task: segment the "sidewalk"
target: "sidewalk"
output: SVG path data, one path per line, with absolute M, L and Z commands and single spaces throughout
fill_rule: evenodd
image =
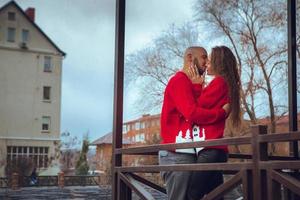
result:
M 0 200 L 38 200 L 44 199 L 51 200 L 67 200 L 71 199 L 82 200 L 111 200 L 111 190 L 110 186 L 105 186 L 101 187 L 95 186 L 84 186 L 86 187 L 78 186 L 70 186 L 62 189 L 55 187 L 31 187 L 21 188 L 18 190 L 4 189 L 0 189 Z M 166 196 L 160 193 L 153 190 L 152 193 L 155 199 L 166 200 Z M 133 195 L 133 200 L 138 200 L 139 198 L 135 195 Z
M 4 189 L 0 189 L 0 199 L 3 200 L 62 200 L 69 200 L 73 199 L 80 200 L 111 200 L 111 187 L 109 186 L 98 187 L 98 186 L 69 186 L 62 189 L 55 187 L 31 187 L 21 188 L 18 190 Z M 152 194 L 155 199 L 163 200 L 167 199 L 166 195 L 153 190 L 147 188 L 147 190 L 150 190 Z M 240 193 L 239 195 L 236 189 L 225 196 L 225 200 L 230 200 L 239 199 Z M 139 198 L 133 193 L 133 200 L 139 200 Z
M 111 191 L 110 187 L 104 187 L 100 188 L 97 186 L 88 186 L 84 187 L 76 186 L 72 186 L 70 187 L 66 187 L 61 189 L 57 187 L 35 187 L 21 188 L 15 191 L 10 189 L 0 189 L 0 199 L 7 200 L 36 200 L 45 199 L 49 200 L 70 199 L 82 200 L 86 199 L 93 200 L 93 199 L 110 200 L 111 198 Z

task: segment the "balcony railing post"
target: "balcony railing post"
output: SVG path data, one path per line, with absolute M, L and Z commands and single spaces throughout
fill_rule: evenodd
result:
M 122 166 L 122 155 L 116 153 L 116 148 L 122 148 L 122 139 L 123 117 L 123 94 L 124 72 L 124 54 L 125 32 L 125 10 L 126 0 L 116 0 L 116 14 L 115 37 L 115 57 L 114 80 L 114 100 L 113 123 L 113 148 L 112 157 L 113 155 L 112 162 L 112 200 L 127 199 L 125 195 L 119 193 L 125 190 L 131 195 L 131 191 L 126 184 L 120 184 L 120 178 L 118 173 L 115 167 L 119 167 Z M 120 187 L 120 190 L 117 188 Z
M 262 192 L 267 190 L 266 185 L 267 187 L 266 171 L 264 170 L 260 170 L 260 161 L 266 161 L 268 158 L 268 147 L 267 143 L 260 143 L 259 140 L 259 135 L 267 134 L 267 126 L 260 125 L 251 127 L 252 131 L 252 150 L 253 158 L 252 156 L 253 165 L 253 169 L 252 173 L 253 179 L 253 199 L 258 200 L 262 200 L 268 198 L 266 197 L 267 193 L 266 192 Z
M 131 200 L 132 198 L 132 192 L 130 188 L 120 179 L 122 178 L 119 178 L 118 181 L 118 186 L 117 190 L 119 195 L 118 198 L 118 200 Z
M 246 200 L 252 200 L 253 198 L 252 185 L 253 181 L 252 176 L 252 171 L 250 170 L 244 170 L 243 174 L 242 183 L 243 189 L 242 187 L 243 191 L 243 199 Z

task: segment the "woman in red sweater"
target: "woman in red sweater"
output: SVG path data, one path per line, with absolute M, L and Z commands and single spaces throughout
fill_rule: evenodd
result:
M 218 46 L 213 48 L 211 53 L 208 58 L 207 65 L 207 72 L 205 76 L 205 80 L 202 84 L 202 90 L 200 95 L 197 99 L 197 104 L 206 109 L 215 109 L 222 108 L 222 106 L 229 102 L 231 106 L 230 122 L 236 127 L 240 125 L 240 80 L 238 72 L 236 58 L 230 49 L 225 46 Z M 191 176 L 187 194 L 188 200 L 200 199 L 218 186 L 223 183 L 223 174 L 219 171 L 194 171 Z M 193 140 L 198 141 L 222 138 L 224 133 L 226 119 L 210 124 L 193 124 Z M 197 148 L 197 163 L 227 162 L 228 152 L 227 146 L 213 146 L 215 147 Z M 202 79 L 196 79 L 200 76 L 194 68 L 192 72 L 187 73 L 194 84 Z

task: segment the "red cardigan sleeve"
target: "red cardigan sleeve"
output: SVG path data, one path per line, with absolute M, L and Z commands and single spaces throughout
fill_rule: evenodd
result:
M 200 97 L 202 90 L 202 84 L 193 84 L 193 93 L 195 98 L 198 99 Z
M 185 118 L 186 120 L 201 124 L 210 124 L 225 119 L 226 115 L 226 114 L 225 110 L 221 108 L 215 109 L 207 109 L 201 108 L 198 104 L 197 106 L 196 100 L 194 96 L 192 83 L 190 81 L 187 77 L 183 76 L 180 77 L 174 80 L 169 83 L 170 88 L 169 88 L 168 92 L 176 107 L 179 111 Z

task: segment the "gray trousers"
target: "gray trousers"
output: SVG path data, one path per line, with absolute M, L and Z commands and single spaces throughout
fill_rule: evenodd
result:
M 168 196 L 168 200 L 186 200 L 186 194 L 188 189 L 189 181 L 191 174 L 191 172 L 187 171 L 165 171 L 161 172 L 162 179 L 163 179 L 166 185 L 167 194 Z M 196 158 L 195 154 L 179 153 L 177 153 L 169 151 L 159 151 L 159 164 L 161 165 L 182 164 L 187 164 L 196 163 Z

